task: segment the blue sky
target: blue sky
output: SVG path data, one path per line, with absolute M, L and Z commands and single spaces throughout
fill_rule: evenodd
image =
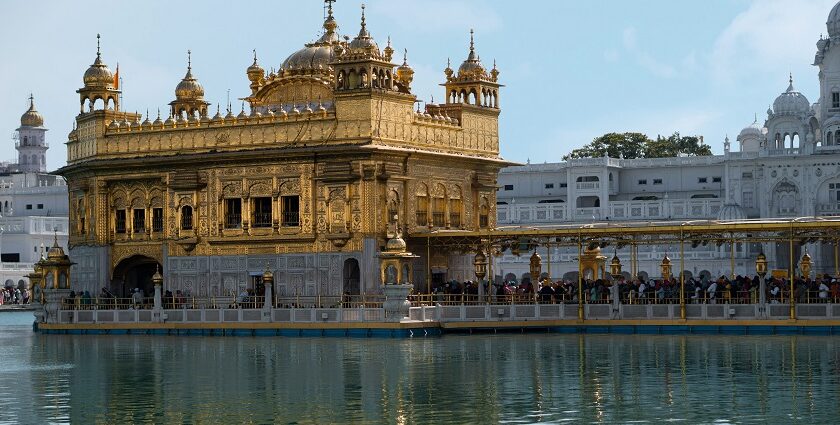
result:
M 500 95 L 502 156 L 513 161 L 559 161 L 564 154 L 606 132 L 641 131 L 653 136 L 675 132 L 702 135 L 716 153 L 722 152 L 723 139 L 727 134 L 732 138 L 757 115 L 762 122 L 769 104 L 787 87 L 788 72 L 794 73 L 794 85 L 814 103 L 818 97 L 817 69 L 811 65 L 820 33 L 825 35 L 825 19 L 836 0 L 591 0 L 583 1 L 425 0 L 421 1 L 373 0 L 367 2 L 367 26 L 382 48 L 389 34 L 396 51 L 408 48 L 409 62 L 416 69 L 414 91 L 423 100 L 442 99 L 443 69 L 449 56 L 455 69 L 466 56 L 470 29 L 475 28 L 477 51 L 488 68 L 496 58 L 504 88 Z M 323 14 L 322 1 L 238 3 L 221 1 L 151 1 L 147 2 L 39 1 L 11 1 L 0 4 L 4 22 L 0 29 L 0 133 L 6 141 L 0 151 L 0 160 L 15 159 L 11 136 L 28 104 L 29 91 L 35 92 L 37 109 L 44 113 L 49 139 L 48 168 L 54 169 L 65 164 L 64 142 L 78 110 L 77 90 L 81 85 L 82 74 L 95 57 L 96 33 L 101 33 L 103 58 L 113 70 L 119 61 L 124 83 L 124 110 L 165 111 L 186 68 L 186 50 L 193 50 L 193 72 L 205 88 L 207 101 L 224 103 L 229 88 L 233 99 L 249 94 L 245 71 L 256 48 L 263 68 L 278 67 L 287 56 L 318 36 Z M 334 9 L 342 34 L 355 35 L 359 28 L 360 2 L 338 0 Z

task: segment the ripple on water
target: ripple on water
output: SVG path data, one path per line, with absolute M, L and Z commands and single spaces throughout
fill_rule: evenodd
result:
M 826 337 L 498 335 L 456 336 L 414 340 L 381 339 L 122 336 L 45 336 L 32 333 L 28 327 L 7 327 L 1 338 L 0 357 L 19 360 L 0 367 L 0 423 L 125 423 L 144 422 L 167 423 L 493 423 L 749 423 L 781 420 L 832 423 L 840 412 L 840 347 L 835 339 Z

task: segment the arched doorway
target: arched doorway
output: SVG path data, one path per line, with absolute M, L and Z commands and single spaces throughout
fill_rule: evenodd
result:
M 112 274 L 110 289 L 113 294 L 119 297 L 130 297 L 133 289 L 138 288 L 143 291 L 144 296 L 149 297 L 153 296 L 154 292 L 154 287 L 152 281 L 152 277 L 160 265 L 155 259 L 149 257 L 138 255 L 124 259 L 117 264 Z
M 343 293 L 349 295 L 360 295 L 360 268 L 358 260 L 354 258 L 350 258 L 345 260 L 343 267 Z

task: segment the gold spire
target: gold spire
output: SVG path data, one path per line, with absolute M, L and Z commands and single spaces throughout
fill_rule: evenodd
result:
M 101 56 L 100 42 L 101 36 L 97 33 L 97 49 L 96 58 L 94 62 L 86 71 L 83 77 L 83 81 L 86 88 L 106 88 L 110 89 L 114 88 L 114 76 L 110 69 L 103 63 Z
M 389 62 L 391 61 L 394 51 L 394 50 L 391 45 L 390 34 L 387 38 L 387 43 L 385 48 L 383 51 L 385 60 Z
M 21 117 L 20 121 L 22 126 L 35 127 L 39 127 L 43 126 L 44 120 L 42 115 L 35 109 L 34 102 L 34 97 L 31 92 L 29 97 L 30 105 L 28 109 Z

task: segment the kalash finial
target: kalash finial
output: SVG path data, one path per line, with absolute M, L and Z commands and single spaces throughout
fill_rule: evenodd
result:
M 407 48 L 404 48 L 404 59 L 403 66 L 408 66 L 407 61 Z
M 364 3 L 362 3 L 361 6 L 362 13 L 361 16 L 361 26 L 363 30 L 366 29 L 365 9 L 366 7 Z
M 474 30 L 472 29 L 470 29 L 470 51 L 473 52 L 474 50 Z
M 255 65 L 257 65 L 257 54 L 255 49 L 251 50 L 253 51 L 254 62 L 252 63 Z
M 101 38 L 99 33 L 97 33 L 97 57 L 100 57 L 100 38 Z
M 191 50 L 189 50 L 187 51 L 188 55 L 188 70 L 191 70 Z

